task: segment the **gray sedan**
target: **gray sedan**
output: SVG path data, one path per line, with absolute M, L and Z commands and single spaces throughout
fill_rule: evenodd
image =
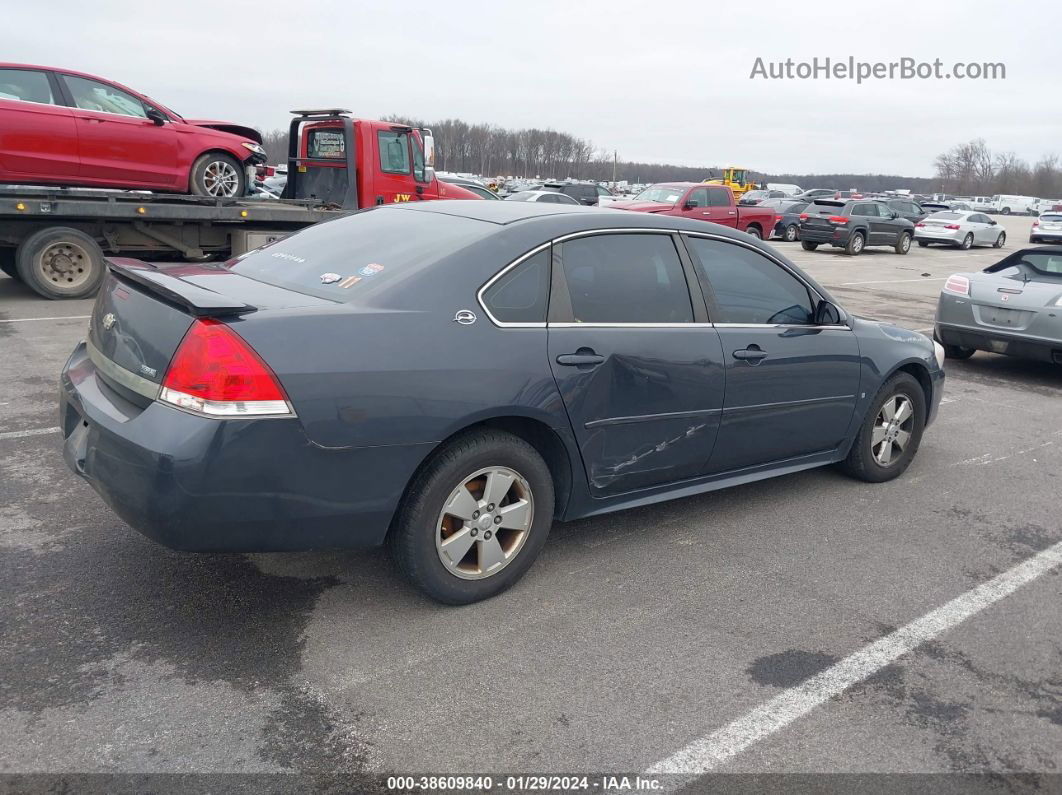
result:
M 978 350 L 1062 364 L 1062 246 L 1048 246 L 1019 250 L 979 273 L 957 273 L 948 278 L 939 298 L 935 326 L 935 339 L 943 344 L 947 358 L 967 359 Z
M 915 225 L 915 239 L 920 247 L 926 247 L 932 243 L 944 243 L 964 249 L 968 249 L 976 245 L 990 245 L 1001 249 L 1006 239 L 1006 233 L 995 220 L 982 213 L 965 211 L 942 211 L 931 215 Z

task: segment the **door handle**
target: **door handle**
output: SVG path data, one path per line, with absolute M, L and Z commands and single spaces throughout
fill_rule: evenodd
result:
M 600 364 L 605 361 L 605 357 L 595 353 L 590 349 L 580 349 L 578 353 L 558 355 L 556 359 L 557 363 L 564 366 L 591 366 Z
M 746 361 L 753 365 L 758 364 L 760 361 L 768 356 L 767 352 L 762 350 L 757 345 L 753 344 L 744 349 L 734 350 L 732 356 L 739 360 Z
M 730 215 L 735 215 L 737 214 L 736 210 L 731 210 L 727 212 Z

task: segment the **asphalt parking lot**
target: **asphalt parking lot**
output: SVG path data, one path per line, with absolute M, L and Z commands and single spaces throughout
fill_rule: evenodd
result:
M 91 302 L 47 302 L 0 275 L 0 672 L 0 773 L 301 773 L 352 786 L 385 773 L 634 773 L 650 770 L 702 738 L 700 758 L 722 773 L 1053 773 L 1062 767 L 1062 567 L 1051 567 L 837 693 L 820 692 L 814 705 L 790 721 L 774 720 L 771 705 L 752 742 L 722 747 L 717 733 L 874 642 L 1062 542 L 1062 368 L 979 353 L 966 362 L 948 362 L 945 401 L 911 468 L 898 480 L 871 486 L 826 469 L 555 527 L 541 559 L 513 591 L 463 609 L 433 605 L 395 576 L 383 551 L 262 555 L 189 555 L 158 547 L 124 525 L 63 464 L 56 417 L 57 374 L 83 332 Z M 1006 250 L 913 250 L 906 256 L 871 248 L 857 258 L 776 243 L 852 311 L 928 331 L 940 287 L 950 272 L 980 269 L 1025 243 L 1031 218 L 1008 217 Z

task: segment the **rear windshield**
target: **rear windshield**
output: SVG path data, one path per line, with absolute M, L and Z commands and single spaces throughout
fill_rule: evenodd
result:
M 305 294 L 340 302 L 361 303 L 374 294 L 409 280 L 434 262 L 485 236 L 498 227 L 489 223 L 437 213 L 398 209 L 382 208 L 367 210 L 342 218 L 318 224 L 228 262 L 227 266 L 235 272 L 256 280 Z
M 808 205 L 805 211 L 809 214 L 829 214 L 833 215 L 839 213 L 845 205 L 845 202 L 829 201 L 819 201 L 817 200 Z
M 1045 213 L 1040 216 L 1040 220 L 1043 222 L 1049 222 L 1054 223 L 1062 221 L 1062 214 Z
M 307 157 L 315 159 L 342 159 L 346 158 L 344 131 L 340 128 L 311 128 L 307 135 Z

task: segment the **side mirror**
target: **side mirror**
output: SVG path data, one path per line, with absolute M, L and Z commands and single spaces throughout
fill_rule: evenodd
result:
M 816 306 L 813 319 L 814 325 L 821 326 L 834 326 L 842 324 L 842 314 L 840 309 L 829 301 L 821 300 Z
M 889 217 L 894 220 L 898 218 L 899 218 L 899 213 L 895 211 L 891 211 Z
M 690 210 L 698 208 L 700 206 L 697 201 L 693 200 L 685 202 L 684 206 L 684 210 Z
M 992 226 L 998 225 L 997 224 L 997 222 L 995 220 L 989 219 L 988 224 Z
M 428 128 L 421 128 L 420 131 L 423 148 L 424 170 L 424 181 L 429 182 L 434 179 L 435 167 L 435 150 L 434 137 L 432 131 Z
M 158 110 L 151 107 L 146 107 L 146 116 L 157 126 L 161 126 L 165 124 L 168 119 Z

